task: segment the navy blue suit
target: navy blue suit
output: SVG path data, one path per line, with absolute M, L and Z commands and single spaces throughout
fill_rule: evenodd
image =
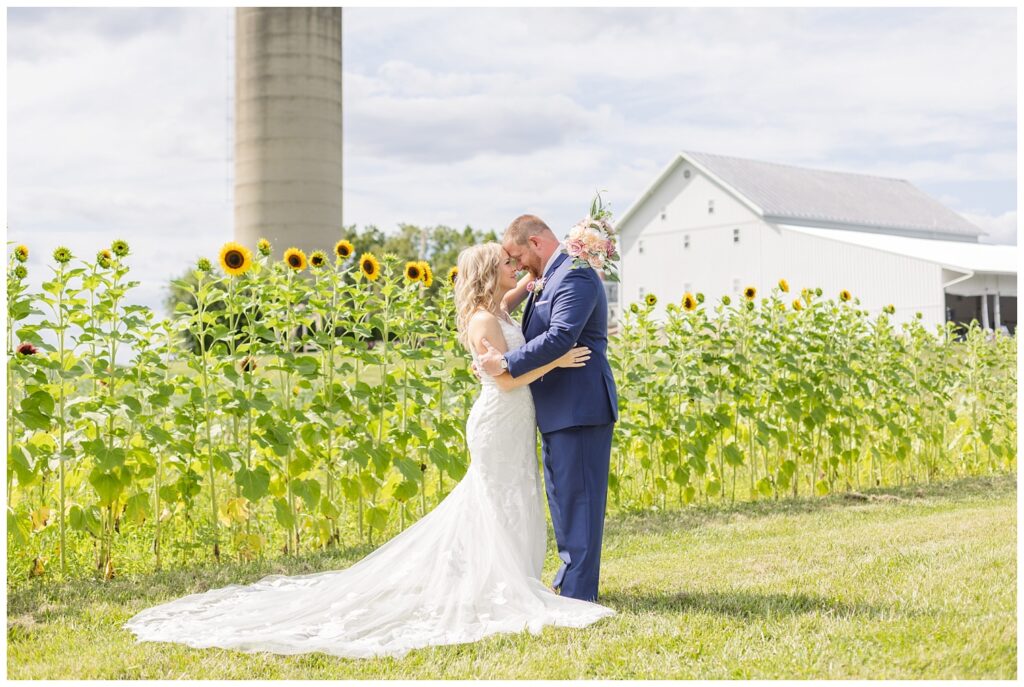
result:
M 591 357 L 583 368 L 555 368 L 530 385 L 542 438 L 545 484 L 561 565 L 553 583 L 565 596 L 596 601 L 597 595 L 613 426 L 618 416 L 616 387 L 607 358 L 607 303 L 602 281 L 592 268 L 571 269 L 572 260 L 561 253 L 546 272 L 543 290 L 530 296 L 525 307 L 522 327 L 527 344 L 506 354 L 510 374 L 515 377 L 552 362 L 578 344 L 591 349 Z

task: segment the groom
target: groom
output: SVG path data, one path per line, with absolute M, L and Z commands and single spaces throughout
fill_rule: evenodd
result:
M 527 344 L 503 355 L 485 339 L 487 353 L 480 358 L 482 370 L 494 377 L 506 370 L 514 377 L 551 362 L 579 344 L 591 349 L 591 360 L 582 368 L 557 368 L 531 384 L 538 426 L 541 432 L 546 490 L 561 566 L 552 584 L 562 595 L 590 601 L 597 600 L 601 552 L 613 427 L 618 415 L 616 387 L 607 358 L 607 302 L 601 278 L 590 267 L 573 269 L 571 259 L 561 251 L 560 241 L 541 219 L 530 214 L 517 217 L 504 233 L 503 247 L 522 269 L 528 269 L 536 281 L 525 306 L 522 325 Z

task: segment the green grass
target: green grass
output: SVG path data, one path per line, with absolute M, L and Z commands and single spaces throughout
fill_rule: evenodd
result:
M 165 600 L 233 582 L 247 583 L 269 573 L 301 573 L 349 565 L 367 550 L 314 554 L 295 560 L 170 571 L 108 582 L 38 583 L 8 593 L 8 678 L 17 679 L 249 678 L 254 679 L 526 678 L 533 679 L 620 678 L 652 679 L 765 678 L 1012 679 L 1016 677 L 1016 498 L 1015 475 L 871 492 L 866 501 L 836 495 L 823 499 L 695 507 L 683 511 L 618 514 L 607 521 L 601 599 L 620 613 L 585 629 L 546 628 L 538 638 L 526 633 L 491 637 L 479 643 L 414 651 L 404 659 L 344 660 L 321 654 L 284 657 L 157 643 L 138 643 L 120 625 L 138 610 Z

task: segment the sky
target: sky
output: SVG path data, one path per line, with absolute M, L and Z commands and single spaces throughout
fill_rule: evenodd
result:
M 558 232 L 583 217 L 595 189 L 604 189 L 615 214 L 623 214 L 681 149 L 811 167 L 905 178 L 988 232 L 987 242 L 1016 243 L 1016 9 L 994 9 L 395 9 L 345 8 L 343 25 L 344 99 L 344 223 L 395 230 L 400 222 L 500 230 L 524 211 L 539 214 Z M 142 282 L 129 298 L 162 314 L 168 283 L 202 255 L 212 258 L 232 235 L 233 9 L 96 9 L 10 8 L 7 17 L 7 240 L 30 245 L 30 279 L 36 287 L 49 274 L 50 252 L 60 244 L 86 259 L 118 237 L 132 246 L 132 278 Z

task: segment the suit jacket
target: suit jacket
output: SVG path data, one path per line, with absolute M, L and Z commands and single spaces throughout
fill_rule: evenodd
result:
M 572 260 L 564 253 L 557 257 L 544 276 L 545 282 L 541 292 L 531 294 L 524 311 L 522 328 L 527 341 L 525 345 L 506 354 L 510 374 L 515 377 L 552 362 L 578 344 L 590 347 L 591 357 L 583 368 L 556 368 L 531 384 L 538 425 L 542 433 L 578 426 L 602 425 L 615 422 L 618 418 L 616 385 L 607 358 L 607 303 L 602 281 L 595 271 L 589 268 L 572 269 Z

